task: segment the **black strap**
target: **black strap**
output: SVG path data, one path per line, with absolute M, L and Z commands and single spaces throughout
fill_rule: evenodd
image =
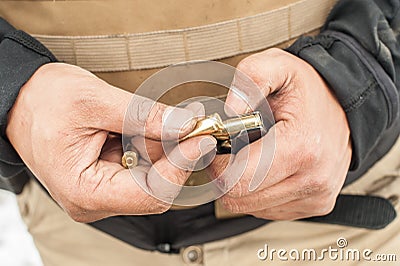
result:
M 328 215 L 303 219 L 305 221 L 334 224 L 371 229 L 382 229 L 392 222 L 397 217 L 396 210 L 389 200 L 381 197 L 372 196 L 350 195 L 345 195 L 341 194 L 338 198 L 335 206 L 332 212 Z

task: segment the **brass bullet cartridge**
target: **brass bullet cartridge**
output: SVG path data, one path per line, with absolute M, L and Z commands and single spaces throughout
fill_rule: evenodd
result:
M 123 155 L 122 159 L 122 163 L 123 167 L 128 169 L 131 168 L 136 167 L 138 164 L 138 156 L 136 152 L 132 151 L 126 151 Z
M 218 153 L 227 153 L 231 152 L 231 145 L 233 139 L 245 133 L 248 138 L 248 142 L 252 142 L 256 139 L 260 138 L 265 130 L 260 112 L 255 112 L 242 115 L 222 121 L 221 117 L 216 113 L 198 121 L 193 131 L 179 140 L 182 141 L 196 136 L 207 135 L 211 135 L 217 139 L 217 149 Z

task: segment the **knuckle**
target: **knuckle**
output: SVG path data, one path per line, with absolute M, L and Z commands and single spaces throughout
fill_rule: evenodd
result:
M 234 198 L 238 198 L 242 197 L 246 194 L 244 190 L 245 185 L 241 182 L 238 182 L 228 193 L 229 197 Z
M 144 124 L 146 132 L 151 132 L 156 135 L 161 135 L 162 131 L 161 124 L 162 126 L 163 115 L 165 111 L 165 107 L 158 103 L 151 103 L 150 101 L 146 101 L 148 106 L 143 109 L 149 109 L 148 114 L 147 116 L 143 115 L 142 116 L 140 120 Z
M 67 202 L 62 206 L 73 220 L 77 219 L 80 220 L 85 218 L 81 216 L 83 215 L 84 216 L 88 213 L 96 212 L 101 209 L 101 207 L 100 203 L 94 200 L 89 196 L 85 196 L 89 194 L 87 193 L 77 191 L 73 192 L 72 192 L 68 195 L 68 199 Z
M 138 96 L 134 96 L 131 100 L 131 104 L 132 108 L 131 107 L 128 113 L 127 111 L 127 117 L 128 121 L 134 125 L 138 125 L 142 126 L 146 124 L 146 122 L 153 122 L 160 107 L 158 104 L 154 104 L 151 100 L 143 97 Z
M 290 54 L 286 52 L 281 49 L 277 48 L 272 48 L 265 51 L 265 56 L 274 60 L 279 61 L 279 64 L 283 66 L 285 66 L 291 68 L 292 63 L 293 65 Z
M 148 205 L 148 207 L 146 211 L 150 214 L 162 214 L 166 212 L 171 208 L 172 204 L 164 202 L 157 200 L 151 200 Z
M 84 223 L 88 221 L 88 219 L 86 215 L 87 212 L 84 210 L 78 207 L 74 207 L 69 207 L 65 208 L 64 206 L 64 209 L 67 214 L 73 221 L 81 223 Z
M 252 68 L 252 67 L 256 61 L 256 55 L 250 55 L 239 62 L 237 66 L 237 69 L 241 71 L 245 71 Z
M 162 118 L 164 112 L 164 108 L 159 104 L 155 103 L 152 107 L 149 114 L 148 121 L 154 121 L 161 122 L 161 118 Z
M 301 148 L 302 159 L 304 166 L 308 166 L 309 167 L 314 165 L 321 160 L 322 156 L 322 146 L 320 142 L 320 138 L 318 134 L 316 133 L 314 134 L 308 134 L 308 138 L 303 138 L 302 142 L 299 146 L 300 150 Z
M 240 207 L 234 199 L 226 197 L 224 197 L 220 200 L 222 200 L 222 204 L 224 208 L 225 209 L 232 213 L 239 213 L 241 212 L 241 208 Z
M 250 78 L 255 82 L 257 83 L 261 77 L 260 73 L 259 73 L 262 68 L 259 67 L 259 59 L 257 54 L 255 54 L 250 56 L 243 59 L 237 66 L 237 70 L 238 70 L 240 74 L 237 73 L 236 77 L 240 77 L 238 78 L 241 79 L 243 83 L 247 83 L 246 78 L 247 80 L 246 76 L 243 76 L 243 74 L 248 76 Z
M 76 191 L 71 191 L 68 195 L 68 199 L 66 204 L 65 205 L 71 209 L 76 208 L 82 208 L 83 210 L 84 201 L 82 197 L 81 193 L 80 193 Z
M 295 192 L 294 193 L 296 198 L 301 199 L 306 199 L 311 197 L 314 196 L 315 191 L 314 190 L 314 189 L 308 186 L 305 187 L 300 189 Z
M 279 55 L 284 54 L 283 50 L 275 47 L 274 47 L 267 50 L 271 53 L 277 54 Z
M 327 178 L 323 176 L 317 176 L 313 177 L 308 180 L 306 188 L 314 193 L 322 193 L 328 191 L 329 187 L 329 185 L 328 178 Z
M 267 214 L 263 212 L 262 213 L 260 212 L 256 212 L 254 213 L 250 213 L 250 215 L 256 218 L 262 219 L 273 220 L 274 220 L 274 217 L 271 215 Z
M 319 158 L 317 153 L 316 150 L 311 147 L 309 146 L 311 145 L 305 145 L 303 146 L 307 146 L 302 149 L 302 163 L 304 168 L 308 168 L 312 166 L 317 162 Z
M 208 172 L 213 179 L 223 177 L 223 175 L 224 171 L 229 167 L 230 157 L 229 155 L 217 155 L 211 165 L 207 168 Z
M 214 162 L 213 162 L 207 170 L 209 175 L 214 179 L 218 178 L 219 177 L 221 172 L 220 165 Z
M 264 52 L 269 56 L 271 56 L 276 57 L 285 55 L 285 52 L 281 49 L 274 47 L 269 49 L 268 49 Z
M 69 214 L 69 215 L 73 221 L 80 223 L 86 223 L 88 221 L 85 217 L 84 215 L 74 214 Z
M 315 209 L 316 211 L 315 215 L 321 216 L 326 215 L 332 212 L 334 208 L 335 204 L 335 201 L 329 198 L 324 198 L 326 199 L 319 200 Z
M 97 111 L 103 114 L 105 107 L 99 103 L 98 98 L 96 92 L 92 89 L 85 89 L 80 91 L 78 95 L 71 100 L 71 109 L 74 113 L 76 121 L 82 120 L 83 121 L 91 121 L 99 123 L 100 119 L 97 112 L 93 112 L 93 110 L 99 110 Z
M 332 212 L 333 209 L 333 205 L 332 207 L 330 206 L 324 206 L 320 208 L 317 213 L 318 216 L 322 216 L 327 215 Z
M 162 214 L 168 211 L 171 207 L 171 206 L 172 205 L 168 204 L 164 203 L 166 204 L 158 204 L 153 213 L 156 214 Z

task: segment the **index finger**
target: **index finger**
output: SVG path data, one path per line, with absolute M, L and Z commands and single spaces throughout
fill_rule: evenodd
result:
M 265 136 L 241 149 L 236 155 L 233 161 L 222 173 L 218 171 L 219 165 L 215 166 L 217 175 L 219 175 L 220 181 L 225 190 L 229 190 L 228 194 L 232 197 L 241 197 L 249 194 L 256 190 L 258 191 L 269 187 L 279 182 L 285 178 L 294 174 L 297 164 L 297 160 L 293 156 L 292 150 L 299 150 L 294 148 L 292 143 L 297 142 L 291 142 L 289 134 L 285 134 L 284 126 L 284 122 L 278 122 Z M 232 180 L 238 182 L 233 185 Z

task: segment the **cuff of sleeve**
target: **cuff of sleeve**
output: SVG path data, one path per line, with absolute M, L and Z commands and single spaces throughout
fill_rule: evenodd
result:
M 29 35 L 22 31 L 16 30 L 11 30 L 3 35 L 3 38 L 0 44 L 0 131 L 1 145 L 0 154 L 0 161 L 11 165 L 22 164 L 21 160 L 11 145 L 7 140 L 5 133 L 8 113 L 12 107 L 18 95 L 21 88 L 30 78 L 39 67 L 47 63 L 56 61 L 56 58 L 38 41 Z
M 335 94 L 338 100 L 345 112 L 350 126 L 353 149 L 353 155 L 350 170 L 354 170 L 358 168 L 362 162 L 374 148 L 379 141 L 383 132 L 392 125 L 399 115 L 399 98 L 397 90 L 393 82 L 383 69 L 381 65 L 360 45 L 352 38 L 344 34 L 337 32 L 326 31 L 314 38 L 308 37 L 301 37 L 287 50 L 311 64 L 320 74 L 326 81 Z

